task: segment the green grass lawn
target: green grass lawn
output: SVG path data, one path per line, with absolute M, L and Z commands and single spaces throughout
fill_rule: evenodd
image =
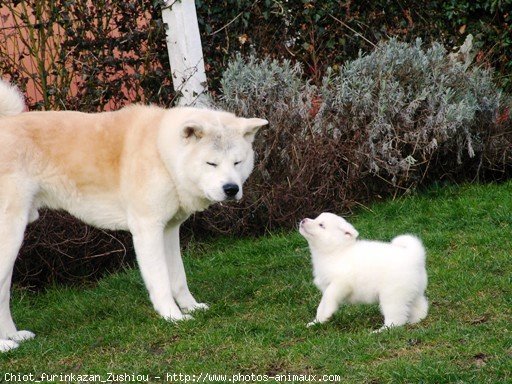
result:
M 364 238 L 388 240 L 400 233 L 411 232 L 420 236 L 426 245 L 429 282 L 427 293 L 431 305 L 428 317 L 418 324 L 378 334 L 369 333 L 381 326 L 382 319 L 377 306 L 345 306 L 326 324 L 310 328 L 305 324 L 313 319 L 321 293 L 314 287 L 307 243 L 297 232 L 270 235 L 259 239 L 238 239 L 226 238 L 205 243 L 192 242 L 184 254 L 190 289 L 197 299 L 210 304 L 210 310 L 195 315 L 195 320 L 174 324 L 163 321 L 153 311 L 138 271 L 131 270 L 108 277 L 92 288 L 75 289 L 55 287 L 37 295 L 15 287 L 12 299 L 13 315 L 19 328 L 32 330 L 38 336 L 10 353 L 0 354 L 0 382 L 7 381 L 4 373 L 44 374 L 98 374 L 107 379 L 107 373 L 149 375 L 149 382 L 182 382 L 186 379 L 214 382 L 213 374 L 268 375 L 314 375 L 317 382 L 325 375 L 339 375 L 342 383 L 512 383 L 512 183 L 496 185 L 439 188 L 411 197 L 374 205 L 349 218 Z M 78 376 L 60 377 L 71 381 Z M 228 377 L 216 382 L 230 382 Z M 118 377 L 119 381 L 126 382 L 128 378 Z

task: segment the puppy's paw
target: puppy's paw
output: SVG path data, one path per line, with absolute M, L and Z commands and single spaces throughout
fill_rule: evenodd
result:
M 8 338 L 13 341 L 18 342 L 24 341 L 26 340 L 33 339 L 35 336 L 35 334 L 29 331 L 25 330 L 20 330 L 22 331 L 17 331 L 17 332 L 9 336 Z
M 306 326 L 308 328 L 312 327 L 316 325 L 321 324 L 321 322 L 319 322 L 319 321 L 315 319 L 316 320 L 312 320 L 314 321 L 308 323 Z
M 391 329 L 391 328 L 392 327 L 388 326 L 385 325 L 380 328 L 371 332 L 371 334 L 376 334 L 381 333 L 387 331 Z
M 12 340 L 0 339 L 0 352 L 7 352 L 16 348 L 20 345 L 16 342 Z
M 207 304 L 203 303 L 195 303 L 195 304 L 181 309 L 186 313 L 191 313 L 195 311 L 205 311 L 209 309 L 209 307 Z

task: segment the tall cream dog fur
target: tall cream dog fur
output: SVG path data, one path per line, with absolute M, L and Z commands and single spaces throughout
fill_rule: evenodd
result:
M 65 210 L 87 223 L 101 228 L 127 230 L 132 233 L 138 264 L 154 308 L 163 318 L 175 321 L 190 318 L 187 314 L 196 309 L 206 309 L 208 305 L 196 302 L 188 288 L 179 246 L 179 227 L 192 213 L 203 210 L 213 203 L 242 198 L 242 186 L 253 169 L 253 140 L 258 128 L 267 124 L 267 120 L 239 118 L 227 112 L 190 108 L 163 109 L 153 106 L 134 105 L 115 112 L 89 114 L 74 112 L 21 112 L 25 109 L 23 98 L 16 88 L 0 80 L 0 352 L 17 347 L 19 341 L 34 337 L 33 332 L 17 330 L 10 313 L 9 296 L 13 266 L 22 242 L 26 225 L 37 219 L 39 207 Z

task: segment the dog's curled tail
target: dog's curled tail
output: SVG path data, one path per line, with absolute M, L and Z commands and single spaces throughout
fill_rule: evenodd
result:
M 21 113 L 25 110 L 25 102 L 23 96 L 17 87 L 11 85 L 5 81 L 0 79 L 0 117 L 17 115 Z
M 418 237 L 408 234 L 404 234 L 406 235 L 401 235 L 396 237 L 392 239 L 391 244 L 410 250 L 413 254 L 423 260 L 425 259 L 425 249 L 421 241 Z

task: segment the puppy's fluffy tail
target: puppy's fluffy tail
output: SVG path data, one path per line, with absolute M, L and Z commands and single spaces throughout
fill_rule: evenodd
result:
M 418 237 L 411 235 L 407 234 L 405 235 L 401 235 L 396 237 L 392 239 L 391 244 L 400 247 L 404 248 L 408 250 L 417 257 L 422 260 L 426 259 L 425 258 L 425 249 L 421 241 Z
M 25 108 L 25 103 L 24 98 L 20 92 L 16 87 L 11 85 L 5 81 L 0 79 L 0 117 L 17 115 L 23 112 Z

